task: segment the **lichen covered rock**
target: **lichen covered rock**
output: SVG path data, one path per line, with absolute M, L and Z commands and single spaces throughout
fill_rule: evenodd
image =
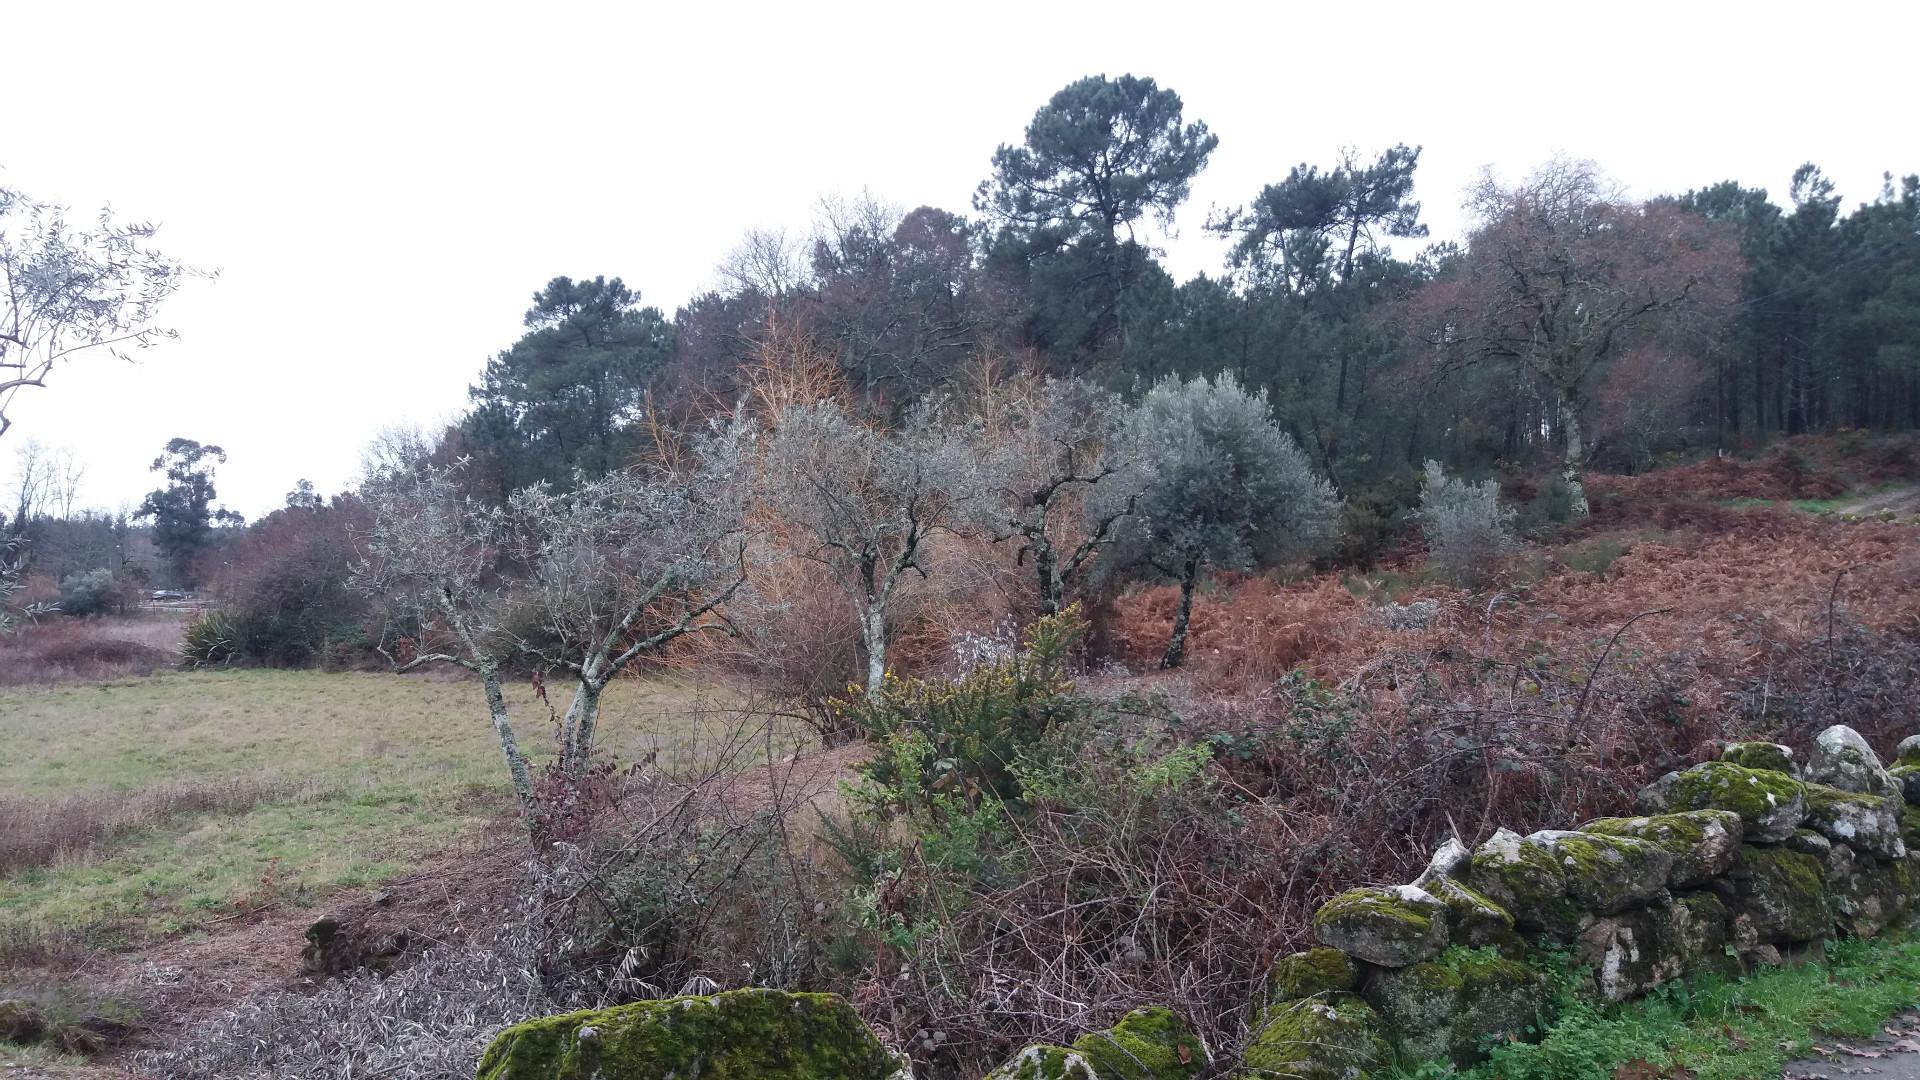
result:
M 1829 936 L 1833 930 L 1833 916 L 1823 877 L 1823 863 L 1817 858 L 1785 847 L 1743 846 L 1727 878 L 1732 894 L 1729 907 L 1734 944 L 1745 946 L 1798 942 Z
M 1729 936 L 1727 909 L 1709 892 L 1675 894 L 1670 903 L 1615 914 L 1595 921 L 1578 938 L 1577 951 L 1582 961 L 1593 969 L 1596 992 L 1607 1001 L 1619 1001 L 1644 994 L 1662 984 L 1704 970 L 1717 969 L 1725 964 L 1724 948 Z
M 1653 843 L 1631 837 L 1579 831 L 1540 831 L 1526 837 L 1525 843 L 1546 848 L 1561 866 L 1567 882 L 1567 895 L 1581 910 L 1605 915 L 1646 904 L 1664 891 L 1674 857 Z
M 1788 838 L 1805 817 L 1804 785 L 1779 772 L 1748 769 L 1725 761 L 1701 763 L 1682 772 L 1668 773 L 1640 792 L 1636 804 L 1641 814 L 1655 814 L 1712 809 L 1732 811 L 1740 817 L 1747 842 L 1776 843 Z
M 1269 974 L 1269 1000 L 1275 1002 L 1289 1001 L 1354 990 L 1356 973 L 1348 955 L 1338 949 L 1321 947 L 1291 954 L 1278 960 Z
M 1808 780 L 1853 793 L 1883 796 L 1897 794 L 1898 786 L 1888 774 L 1875 753 L 1858 732 L 1844 725 L 1833 725 L 1818 733 L 1803 774 Z
M 1468 876 L 1471 887 L 1511 914 L 1520 927 L 1562 935 L 1573 934 L 1583 923 L 1582 914 L 1568 898 L 1566 873 L 1552 852 L 1539 845 L 1531 844 L 1509 830 L 1501 829 L 1474 851 Z
M 1448 908 L 1450 939 L 1453 943 L 1469 946 L 1509 946 L 1517 944 L 1514 915 L 1482 893 L 1452 878 L 1442 878 L 1430 884 L 1428 890 Z
M 1807 815 L 1804 825 L 1834 842 L 1848 845 L 1857 852 L 1870 853 L 1887 858 L 1900 858 L 1906 854 L 1899 813 L 1905 802 L 1894 795 L 1859 794 L 1820 784 L 1805 784 Z
M 1631 837 L 1654 844 L 1673 857 L 1667 883 L 1670 888 L 1684 889 L 1697 887 L 1723 874 L 1731 867 L 1745 833 L 1738 814 L 1723 810 L 1695 810 L 1676 813 L 1634 817 L 1597 819 L 1582 826 L 1580 831 Z
M 1742 742 L 1728 745 L 1722 753 L 1722 760 L 1749 769 L 1779 772 L 1792 776 L 1796 774 L 1797 770 L 1791 749 L 1784 745 L 1768 742 Z
M 1902 839 L 1911 853 L 1920 851 L 1920 806 L 1909 803 L 1900 810 L 1899 816 L 1902 832 Z
M 1369 1005 L 1355 996 L 1342 995 L 1330 1000 L 1311 999 L 1269 1006 L 1258 1019 L 1254 1039 L 1245 1052 L 1245 1067 L 1238 1080 L 1271 1080 L 1277 1076 L 1294 1080 L 1361 1080 L 1369 1070 L 1387 1065 L 1391 1052 L 1381 1032 L 1381 1019 Z
M 1437 960 L 1374 974 L 1362 992 L 1382 1018 L 1389 1038 L 1404 1057 L 1419 1059 L 1447 1058 L 1464 1067 L 1484 1059 L 1483 1048 L 1490 1043 L 1526 1037 L 1540 1028 L 1543 1012 L 1549 1007 L 1550 993 L 1544 978 L 1523 963 L 1484 951 L 1455 948 Z
M 1855 859 L 1845 880 L 1837 883 L 1829 875 L 1828 886 L 1838 927 L 1852 936 L 1871 937 L 1898 923 L 1913 910 L 1916 899 L 1920 899 L 1920 856 L 1910 855 L 1896 859 L 1882 859 L 1863 855 Z
M 1361 888 L 1338 895 L 1323 905 L 1313 916 L 1313 929 L 1320 942 L 1356 958 L 1385 967 L 1402 967 L 1436 957 L 1448 944 L 1448 914 L 1445 905 L 1425 890 L 1410 885 L 1391 888 Z
M 1903 802 L 1909 806 L 1920 806 L 1920 766 L 1903 762 L 1888 768 L 1888 775 L 1899 787 Z
M 1456 837 L 1450 837 L 1435 850 L 1427 866 L 1412 884 L 1430 890 L 1435 883 L 1446 880 L 1458 880 L 1466 875 L 1471 865 L 1472 851 Z
M 823 1077 L 881 1080 L 903 1075 L 904 1063 L 884 1047 L 844 1000 L 834 995 L 747 989 L 707 996 L 664 999 L 530 1020 L 501 1031 L 481 1059 L 476 1080 L 663 1080 L 698 1076 L 705 1080 L 816 1080 Z
M 1895 765 L 1915 767 L 1920 766 L 1920 733 L 1903 739 L 1897 744 L 1895 752 Z
M 1134 1010 L 1112 1028 L 1083 1035 L 1069 1047 L 1032 1045 L 989 1075 L 988 1080 L 1183 1080 L 1197 1075 L 1210 1064 L 1206 1046 L 1176 1014 L 1162 1006 Z

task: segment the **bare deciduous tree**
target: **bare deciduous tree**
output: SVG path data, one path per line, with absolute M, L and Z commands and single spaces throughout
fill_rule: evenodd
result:
M 1459 273 L 1430 286 L 1420 301 L 1429 341 L 1441 351 L 1444 364 L 1457 366 L 1487 361 L 1510 363 L 1539 379 L 1551 402 L 1564 450 L 1562 475 L 1578 515 L 1588 511 L 1581 475 L 1589 449 L 1587 415 L 1598 370 L 1658 324 L 1686 314 L 1724 321 L 1741 266 L 1731 235 L 1700 216 L 1669 204 L 1634 205 L 1589 162 L 1560 160 L 1548 164 L 1521 185 L 1505 188 L 1488 175 L 1473 192 L 1468 207 L 1478 222 Z
M 877 693 L 884 678 L 889 637 L 888 608 L 908 573 L 926 574 L 925 547 L 930 537 L 955 526 L 978 474 L 967 438 L 925 406 L 914 409 L 897 431 L 885 431 L 849 413 L 835 400 L 786 408 L 771 426 L 759 476 L 761 498 L 784 524 L 786 545 L 795 555 L 820 563 L 857 608 L 867 665 L 866 690 Z

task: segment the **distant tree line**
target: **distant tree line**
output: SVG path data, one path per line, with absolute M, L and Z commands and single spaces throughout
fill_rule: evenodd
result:
M 928 206 L 906 211 L 867 197 L 827 202 L 811 235 L 753 232 L 721 267 L 722 285 L 667 317 L 619 280 L 555 278 L 534 296 L 523 338 L 490 362 L 447 449 L 474 461 L 473 483 L 491 485 L 496 501 L 534 479 L 565 485 L 631 464 L 651 425 L 676 425 L 739 397 L 769 335 L 798 332 L 821 344 L 855 393 L 896 418 L 986 354 L 1128 395 L 1164 377 L 1228 374 L 1269 398 L 1278 422 L 1343 495 L 1417 471 L 1429 458 L 1470 473 L 1557 460 L 1578 504 L 1580 470 L 1591 464 L 1633 471 L 1668 453 L 1757 446 L 1776 436 L 1860 426 L 1904 431 L 1920 425 L 1920 178 L 1889 179 L 1875 199 L 1848 214 L 1817 167 L 1799 169 L 1782 204 L 1730 181 L 1644 203 L 1631 201 L 1589 162 L 1553 161 L 1515 184 L 1486 179 L 1469 199 L 1471 230 L 1462 242 L 1423 246 L 1428 231 L 1412 193 L 1422 151 L 1409 145 L 1296 168 L 1206 223 L 1233 243 L 1220 272 L 1175 282 L 1142 227 L 1171 219 L 1219 142 L 1203 122 L 1186 119 L 1179 95 L 1143 77 L 1087 77 L 1064 88 L 1036 113 L 1022 140 L 995 151 L 968 218 Z

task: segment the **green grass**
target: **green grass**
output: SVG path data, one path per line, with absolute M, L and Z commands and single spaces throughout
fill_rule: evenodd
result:
M 190 927 L 269 897 L 300 902 L 403 875 L 513 811 L 504 768 L 477 683 L 384 675 L 249 670 L 177 673 L 111 682 L 0 689 L 0 792 L 19 798 L 113 797 L 168 786 L 273 779 L 267 799 L 237 812 L 180 814 L 127 831 L 90 855 L 0 876 L 0 951 L 42 933 L 110 948 Z M 608 691 L 599 740 L 602 748 L 629 762 L 655 750 L 664 766 L 696 764 L 708 754 L 727 722 L 720 709 L 722 699 L 680 679 L 623 680 Z M 509 695 L 524 750 L 545 757 L 549 711 L 522 685 Z
M 1611 1080 L 1617 1067 L 1640 1060 L 1667 1075 L 1676 1066 L 1703 1080 L 1739 1080 L 1778 1076 L 1785 1061 L 1807 1054 L 1817 1037 L 1868 1038 L 1893 1014 L 1920 1002 L 1920 940 L 1887 938 L 1833 942 L 1828 963 L 1768 969 L 1741 980 L 1706 976 L 1687 984 L 1673 984 L 1642 1000 L 1606 1008 L 1572 998 L 1572 977 L 1563 977 L 1560 1018 L 1539 1044 L 1505 1044 L 1495 1048 L 1490 1061 L 1469 1071 L 1431 1062 L 1396 1069 L 1399 1080 Z

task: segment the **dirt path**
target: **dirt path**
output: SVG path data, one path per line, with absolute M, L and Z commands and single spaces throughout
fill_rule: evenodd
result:
M 1920 1080 L 1920 1012 L 1908 1012 L 1890 1019 L 1872 1040 L 1816 1039 L 1814 1057 L 1789 1063 L 1783 1071 L 1783 1080 L 1840 1080 L 1844 1078 L 1869 1078 L 1873 1080 Z
M 1838 504 L 1834 508 L 1837 513 L 1861 516 L 1870 516 L 1888 512 L 1898 515 L 1920 515 L 1920 484 L 1886 490 Z

